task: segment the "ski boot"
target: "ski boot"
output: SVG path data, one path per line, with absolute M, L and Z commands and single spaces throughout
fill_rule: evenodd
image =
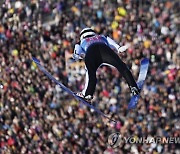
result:
M 93 98 L 93 96 L 89 95 L 85 96 L 81 93 L 83 92 L 74 93 L 76 94 L 76 95 L 82 98 L 86 101 L 90 103 L 90 105 Z
M 141 94 L 140 93 L 140 89 L 135 87 L 131 87 L 130 85 L 130 89 L 133 96 Z

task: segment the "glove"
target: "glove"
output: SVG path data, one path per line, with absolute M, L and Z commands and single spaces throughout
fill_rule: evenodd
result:
M 123 46 L 118 48 L 118 53 L 126 51 L 130 46 L 130 44 L 127 44 Z
M 80 60 L 79 59 L 79 55 L 75 54 L 73 54 L 72 58 L 76 61 Z
M 84 55 L 83 53 L 79 55 L 77 54 L 73 54 L 73 59 L 76 61 L 81 60 L 85 57 L 85 53 Z

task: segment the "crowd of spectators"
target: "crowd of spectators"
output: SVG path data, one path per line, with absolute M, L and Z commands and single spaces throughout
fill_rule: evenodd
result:
M 22 153 L 26 154 L 39 153 L 104 153 L 108 154 L 119 153 L 175 153 L 180 153 L 179 144 L 165 144 L 159 143 L 145 144 L 121 144 L 118 148 L 113 148 L 108 145 L 108 136 L 114 132 L 119 132 L 122 136 L 131 137 L 151 136 L 174 137 L 180 136 L 179 122 L 180 116 L 180 91 L 179 87 L 180 79 L 180 48 L 179 44 L 180 40 L 178 15 L 179 9 L 179 2 L 168 0 L 113 0 L 109 1 L 101 0 L 32 0 L 28 1 L 24 0 L 4 0 L 0 2 L 0 153 L 4 154 L 11 153 Z M 93 105 L 97 107 L 118 121 L 116 124 L 107 125 L 100 116 L 88 108 L 82 105 L 56 85 L 43 74 L 32 61 L 32 56 L 37 57 L 50 72 L 60 81 L 74 91 L 82 91 L 84 84 L 84 69 L 82 63 L 73 63 L 69 58 L 73 51 L 74 44 L 79 41 L 79 33 L 81 29 L 88 26 L 92 27 L 99 33 L 109 36 L 121 45 L 128 43 L 131 45 L 128 50 L 120 55 L 123 61 L 128 65 L 136 80 L 138 75 L 140 60 L 144 57 L 149 58 L 151 63 L 146 82 L 139 102 L 136 109 L 129 111 L 127 109 L 128 102 L 130 98 L 130 93 L 127 84 L 118 71 L 113 68 L 103 66 L 98 70 L 97 75 L 98 80 Z

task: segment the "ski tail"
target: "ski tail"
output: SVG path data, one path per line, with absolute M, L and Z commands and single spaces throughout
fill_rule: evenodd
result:
M 148 58 L 144 58 L 141 62 L 139 75 L 138 78 L 137 83 L 138 87 L 140 90 L 141 92 L 145 81 L 145 79 L 147 75 L 149 64 L 149 60 Z M 132 96 L 132 97 L 128 105 L 128 110 L 135 108 L 140 97 L 140 93 L 139 95 Z

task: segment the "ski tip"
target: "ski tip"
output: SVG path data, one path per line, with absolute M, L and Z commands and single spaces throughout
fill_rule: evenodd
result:
M 137 83 L 137 84 L 140 90 L 141 91 L 143 87 L 144 81 L 140 81 L 138 82 Z
M 32 56 L 32 60 L 37 64 L 40 64 L 40 62 L 37 58 L 33 57 Z
M 144 58 L 141 62 L 141 64 L 149 63 L 149 59 L 148 58 Z

